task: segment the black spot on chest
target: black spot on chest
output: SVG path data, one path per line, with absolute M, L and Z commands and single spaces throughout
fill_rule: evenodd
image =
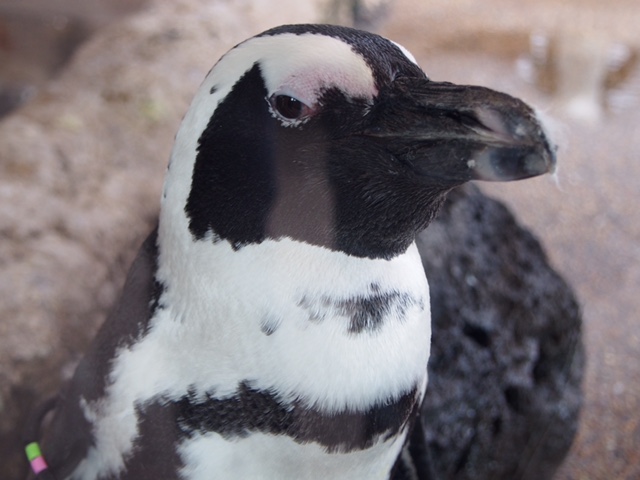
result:
M 349 333 L 360 333 L 364 331 L 374 331 L 380 328 L 388 316 L 393 315 L 399 321 L 403 321 L 407 308 L 418 303 L 410 294 L 394 291 L 389 292 L 376 293 L 366 297 L 355 297 L 350 299 L 339 301 L 336 305 L 339 311 L 350 318 Z
M 244 381 L 239 386 L 237 393 L 232 397 L 219 399 L 208 393 L 203 397 L 192 392 L 175 403 L 178 413 L 178 422 L 183 432 L 189 434 L 215 432 L 227 438 L 244 437 L 256 432 L 288 436 L 298 443 L 317 443 L 325 447 L 330 453 L 341 453 L 368 448 L 381 437 L 387 439 L 403 433 L 413 417 L 419 398 L 417 387 L 396 399 L 392 399 L 361 411 L 341 411 L 329 414 L 305 405 L 298 401 L 287 403 L 281 401 L 269 391 L 253 389 Z
M 406 292 L 392 291 L 380 291 L 378 286 L 372 285 L 369 293 L 345 298 L 332 298 L 325 295 L 318 300 L 312 300 L 304 296 L 297 304 L 308 312 L 309 320 L 313 322 L 319 322 L 331 317 L 345 317 L 349 319 L 347 330 L 349 334 L 371 333 L 380 330 L 386 321 L 400 322 L 404 321 L 407 310 L 415 305 L 424 310 L 424 301 Z

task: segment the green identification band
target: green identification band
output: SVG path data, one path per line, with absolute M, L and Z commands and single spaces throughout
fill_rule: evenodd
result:
M 37 442 L 32 442 L 25 447 L 25 450 L 27 457 L 29 461 L 33 461 L 34 459 L 42 456 L 40 448 Z

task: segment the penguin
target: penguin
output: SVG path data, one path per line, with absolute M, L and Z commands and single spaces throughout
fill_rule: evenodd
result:
M 49 479 L 99 479 L 367 479 L 426 478 L 416 466 L 402 466 L 412 428 L 426 390 L 431 331 L 428 284 L 414 238 L 429 225 L 449 190 L 471 180 L 512 181 L 540 175 L 554 170 L 556 152 L 534 110 L 516 98 L 486 88 L 431 81 L 404 47 L 377 35 L 345 27 L 325 25 L 288 25 L 274 28 L 242 42 L 223 56 L 207 75 L 178 129 L 162 193 L 159 223 L 142 246 L 130 270 L 120 298 L 57 401 L 41 436 L 31 443 L 31 459 Z

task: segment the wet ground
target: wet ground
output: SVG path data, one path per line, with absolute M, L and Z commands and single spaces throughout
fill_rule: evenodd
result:
M 515 184 L 483 185 L 484 191 L 509 203 L 519 218 L 542 239 L 552 263 L 574 285 L 583 306 L 585 340 L 588 356 L 584 407 L 579 435 L 556 480 L 630 480 L 640 478 L 640 322 L 637 314 L 640 294 L 640 72 L 637 59 L 640 54 L 640 9 L 636 0 L 620 0 L 612 2 L 580 1 L 491 1 L 397 0 L 393 14 L 381 32 L 408 47 L 433 79 L 484 85 L 511 93 L 536 105 L 556 119 L 560 148 L 558 182 L 545 178 Z M 0 115 L 28 97 L 43 82 L 61 68 L 77 43 L 88 37 L 93 29 L 136 7 L 141 2 L 85 0 L 69 10 L 70 0 L 50 0 L 47 7 L 57 12 L 40 21 L 42 0 L 0 0 Z

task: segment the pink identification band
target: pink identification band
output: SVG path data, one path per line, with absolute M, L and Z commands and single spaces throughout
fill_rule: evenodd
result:
M 32 469 L 36 475 L 43 471 L 47 469 L 48 467 L 43 457 L 38 457 L 31 461 L 31 465 Z

